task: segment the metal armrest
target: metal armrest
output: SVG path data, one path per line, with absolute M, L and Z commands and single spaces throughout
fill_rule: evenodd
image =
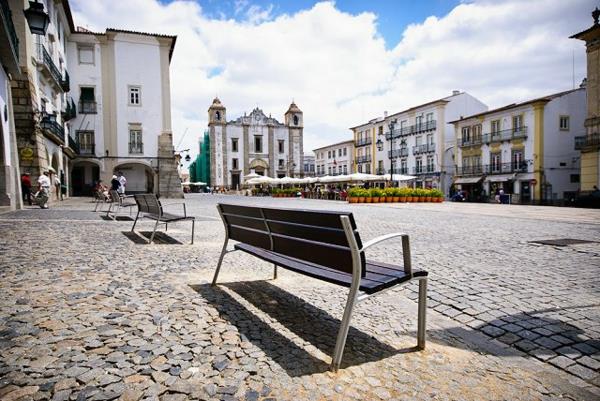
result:
M 377 237 L 363 244 L 363 246 L 360 250 L 360 252 L 364 251 L 372 246 L 384 241 L 397 237 L 402 237 L 402 248 L 404 271 L 408 274 L 412 273 L 411 259 L 409 239 L 409 234 L 401 233 L 397 233 L 393 233 Z
M 179 204 L 183 206 L 183 212 L 185 218 L 187 216 L 186 209 L 186 204 L 183 202 L 164 203 L 163 203 L 161 201 L 161 205 L 162 207 L 174 205 L 179 205 Z

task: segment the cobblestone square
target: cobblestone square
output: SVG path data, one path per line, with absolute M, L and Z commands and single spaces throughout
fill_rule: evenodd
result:
M 131 220 L 105 221 L 88 198 L 71 198 L 48 210 L 30 209 L 0 214 L 0 400 L 188 400 L 512 400 L 600 400 L 600 210 L 482 204 L 402 204 L 352 205 L 341 202 L 186 194 L 188 213 L 197 217 L 194 246 L 189 244 L 190 222 L 170 225 L 156 244 L 146 245 L 141 237 L 130 234 Z M 409 233 L 414 266 L 430 271 L 427 350 L 416 352 L 416 283 L 380 294 L 358 305 L 354 312 L 341 371 L 334 375 L 327 371 L 348 290 L 279 269 L 279 279 L 271 280 L 273 267 L 247 254 L 227 254 L 217 288 L 209 285 L 225 235 L 215 207 L 217 202 L 247 203 L 281 207 L 353 211 L 363 240 L 398 231 Z M 369 250 L 368 257 L 392 262 L 401 258 L 400 241 L 391 241 Z M 564 246 L 539 244 L 531 241 L 575 238 L 592 242 Z M 135 229 L 152 231 L 148 220 Z

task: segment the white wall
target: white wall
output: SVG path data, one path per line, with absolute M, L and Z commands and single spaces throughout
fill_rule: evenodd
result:
M 117 130 L 117 151 L 119 156 L 125 156 L 129 154 L 129 123 L 142 123 L 143 147 L 143 155 L 134 155 L 139 156 L 156 157 L 158 149 L 158 138 L 162 130 L 162 105 L 160 57 L 159 43 L 156 38 L 122 33 L 117 33 L 114 39 L 115 84 Z M 141 106 L 129 106 L 129 85 L 141 86 Z

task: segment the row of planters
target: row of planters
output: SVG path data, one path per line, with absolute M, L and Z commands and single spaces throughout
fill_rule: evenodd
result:
M 403 188 L 396 188 L 392 187 L 383 189 L 377 188 L 373 188 L 367 189 L 354 187 L 348 190 L 348 199 L 350 203 L 369 203 L 412 202 L 442 202 L 444 197 L 443 193 L 439 189 Z
M 300 196 L 297 194 L 303 190 L 300 188 L 272 188 L 271 191 L 271 196 L 274 197 L 293 197 Z

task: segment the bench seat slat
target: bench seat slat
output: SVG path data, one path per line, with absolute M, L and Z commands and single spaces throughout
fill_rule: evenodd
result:
M 352 282 L 352 274 L 344 273 L 340 271 L 304 261 L 254 246 L 243 243 L 237 243 L 234 247 L 266 261 L 270 262 L 287 269 L 335 284 L 347 287 L 350 287 Z M 366 276 L 361 279 L 360 290 L 368 294 L 372 294 L 395 285 L 409 280 L 414 277 L 419 277 L 426 276 L 427 272 L 413 269 L 412 274 L 406 274 L 401 267 L 379 262 L 374 262 L 366 261 Z

